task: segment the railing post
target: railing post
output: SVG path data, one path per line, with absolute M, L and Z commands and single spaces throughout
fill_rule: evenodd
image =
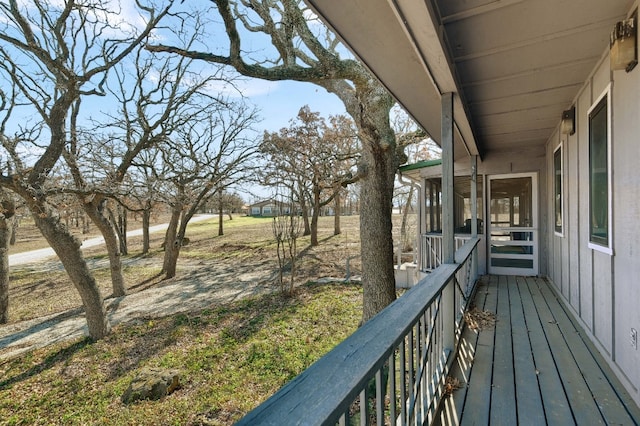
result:
M 442 258 L 442 264 L 455 264 L 454 208 L 454 128 L 453 105 L 453 93 L 444 93 L 441 100 L 442 113 L 442 133 L 441 137 L 442 157 L 442 232 L 443 238 L 442 245 L 443 249 Z M 443 343 L 445 348 L 453 350 L 455 343 L 455 277 L 444 289 L 442 295 L 443 334 Z

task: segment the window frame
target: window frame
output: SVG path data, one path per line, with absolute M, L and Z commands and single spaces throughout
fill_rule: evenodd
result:
M 564 237 L 565 209 L 564 207 L 565 203 L 564 164 L 564 157 L 563 142 L 562 139 L 554 150 L 553 155 L 553 194 L 554 198 L 553 200 L 554 234 L 559 237 Z M 558 192 L 557 182 L 558 184 L 557 178 L 558 170 L 556 167 L 556 157 L 559 153 L 560 163 L 559 171 L 560 177 L 560 187 Z M 558 230 L 557 219 L 557 213 L 558 203 L 559 201 L 560 212 L 560 225 Z M 559 200 L 557 198 L 559 194 Z
M 589 129 L 589 162 L 588 166 L 589 184 L 589 211 L 588 224 L 589 222 L 588 245 L 589 248 L 606 254 L 613 255 L 613 225 L 612 221 L 613 217 L 612 198 L 612 123 L 611 94 L 611 84 L 608 84 L 604 91 L 600 94 L 592 104 L 587 113 Z M 591 159 L 591 119 L 593 111 L 598 110 L 606 105 L 607 112 L 606 116 L 607 120 L 606 128 L 607 134 L 606 141 L 607 161 L 606 159 L 607 168 L 607 240 L 606 244 L 593 240 L 592 225 L 591 215 L 593 210 L 592 197 L 592 182 Z M 600 105 L 605 102 L 604 106 Z

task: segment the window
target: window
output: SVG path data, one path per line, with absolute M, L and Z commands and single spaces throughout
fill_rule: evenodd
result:
M 589 217 L 590 247 L 611 254 L 611 248 L 610 217 L 611 213 L 609 152 L 610 146 L 609 116 L 610 112 L 609 101 L 609 89 L 602 95 L 589 111 Z
M 562 147 L 562 143 L 555 149 L 553 158 L 554 164 L 554 202 L 555 230 L 556 234 L 563 236 L 563 168 Z

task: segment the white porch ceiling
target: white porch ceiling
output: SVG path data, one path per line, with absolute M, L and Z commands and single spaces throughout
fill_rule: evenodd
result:
M 544 145 L 560 121 L 561 112 L 569 107 L 590 73 L 607 48 L 610 33 L 615 22 L 624 18 L 633 4 L 631 0 L 306 0 L 380 80 L 405 108 L 437 142 L 440 138 L 440 94 L 451 91 L 456 93 L 454 109 L 456 124 L 455 158 L 498 150 L 540 147 Z

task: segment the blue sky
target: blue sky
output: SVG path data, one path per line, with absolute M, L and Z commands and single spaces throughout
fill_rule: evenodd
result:
M 296 117 L 300 108 L 308 104 L 311 110 L 319 112 L 326 117 L 330 115 L 346 114 L 344 104 L 333 94 L 329 93 L 323 88 L 310 83 L 305 83 L 290 81 L 271 82 L 262 80 L 251 80 L 246 83 L 245 96 L 260 109 L 260 115 L 263 120 L 259 123 L 258 128 L 273 132 L 288 126 L 290 120 Z

